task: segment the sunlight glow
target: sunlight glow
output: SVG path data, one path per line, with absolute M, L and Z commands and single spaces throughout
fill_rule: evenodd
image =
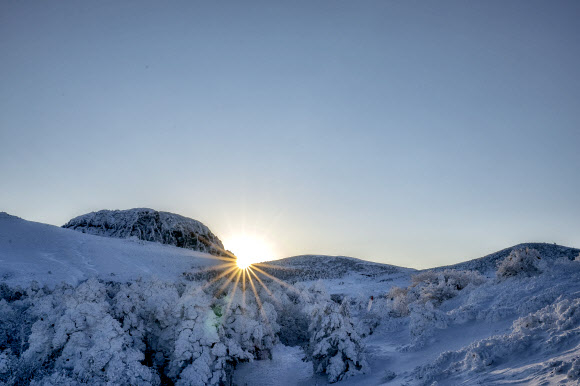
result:
M 266 329 L 271 336 L 275 335 L 259 294 L 262 289 L 268 294 L 270 300 L 280 305 L 279 301 L 273 291 L 268 288 L 267 281 L 271 280 L 287 288 L 300 293 L 297 289 L 260 268 L 271 270 L 282 270 L 286 271 L 290 268 L 261 263 L 265 261 L 277 258 L 270 244 L 263 238 L 253 235 L 241 234 L 225 240 L 224 245 L 231 253 L 224 251 L 227 257 L 217 257 L 215 259 L 229 261 L 225 263 L 221 263 L 201 269 L 197 272 L 207 272 L 216 275 L 194 291 L 204 291 L 211 286 L 214 298 L 219 298 L 223 295 L 228 296 L 223 315 L 225 319 L 232 310 L 232 305 L 235 304 L 234 299 L 239 285 L 241 293 L 241 306 L 245 309 L 247 302 L 246 289 L 249 294 L 253 294 L 260 314 L 260 318 L 265 324 Z M 264 279 L 260 278 L 260 274 Z
M 225 247 L 235 255 L 237 259 L 236 263 L 240 269 L 246 269 L 252 264 L 274 259 L 275 258 L 273 250 L 270 244 L 264 239 L 254 235 L 242 234 L 233 237 L 224 241 Z

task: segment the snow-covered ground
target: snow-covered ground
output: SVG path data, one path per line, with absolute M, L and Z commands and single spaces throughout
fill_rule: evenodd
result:
M 409 271 L 394 277 L 392 281 L 381 281 L 380 277 L 369 278 L 363 283 L 359 274 L 351 274 L 341 279 L 325 280 L 330 293 L 347 295 L 361 302 L 361 293 L 375 298 L 369 310 L 363 308 L 353 315 L 360 320 L 375 320 L 378 324 L 372 334 L 364 338 L 370 373 L 342 380 L 343 385 L 397 385 L 516 384 L 580 384 L 580 261 L 574 259 L 580 250 L 554 245 L 533 243 L 516 246 L 541 251 L 537 272 L 497 278 L 496 270 L 501 261 L 510 259 L 510 248 L 480 259 L 445 268 L 460 268 L 469 273 L 483 273 L 478 283 L 471 283 L 457 292 L 453 278 L 441 280 L 443 269 L 430 270 L 435 274 L 422 280 L 440 280 L 434 286 L 415 281 L 409 288 L 422 288 L 416 292 L 429 301 L 411 298 L 408 315 L 395 315 L 396 308 L 390 298 L 389 290 L 394 286 L 405 287 L 410 284 L 410 275 L 422 273 Z M 302 379 L 280 377 L 275 364 L 278 360 L 274 351 L 271 370 L 263 363 L 242 364 L 235 377 L 239 383 L 252 385 L 252 375 L 259 369 L 261 375 L 259 384 L 297 385 L 305 383 Z M 325 378 L 313 373 L 307 384 L 325 384 Z M 294 364 L 306 354 L 300 351 L 287 361 Z M 450 293 L 445 292 L 448 283 L 452 289 Z
M 0 383 L 13 384 L 163 384 L 319 385 L 338 380 L 342 385 L 578 384 L 580 377 L 580 271 L 579 250 L 550 244 L 523 244 L 462 264 L 423 271 L 367 262 L 353 258 L 322 256 L 300 256 L 263 264 L 261 269 L 284 283 L 255 271 L 262 281 L 245 282 L 234 270 L 221 276 L 223 261 L 204 253 L 151 242 L 101 237 L 28 221 L 0 213 Z M 186 272 L 206 272 L 211 267 L 218 270 L 209 276 L 182 275 Z M 220 279 L 210 285 L 206 280 L 212 278 Z
M 53 285 L 63 282 L 75 284 L 94 276 L 104 280 L 119 281 L 133 280 L 139 277 L 155 277 L 165 280 L 174 280 L 193 267 L 209 266 L 223 263 L 213 256 L 205 253 L 149 242 L 144 242 L 136 239 L 126 240 L 90 235 L 50 225 L 27 221 L 1 212 L 0 217 L 0 280 L 7 285 L 27 285 L 34 280 L 41 284 Z

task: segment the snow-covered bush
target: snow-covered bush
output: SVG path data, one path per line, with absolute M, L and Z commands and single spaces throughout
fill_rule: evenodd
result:
M 571 361 L 569 370 L 567 373 L 567 379 L 571 381 L 579 381 L 580 379 L 580 357 L 576 357 Z
M 97 384 L 160 384 L 160 375 L 165 381 L 185 385 L 210 385 L 229 384 L 236 364 L 243 362 L 271 357 L 271 350 L 277 342 L 279 329 L 275 307 L 265 298 L 270 295 L 256 291 L 262 300 L 257 300 L 252 291 L 229 291 L 216 298 L 211 286 L 203 290 L 200 283 L 179 284 L 150 280 L 138 280 L 128 283 L 104 283 L 94 278 L 75 287 L 63 284 L 51 290 L 33 284 L 28 288 L 16 290 L 3 285 L 0 303 L 0 384 L 73 385 L 89 382 Z
M 541 257 L 537 250 L 526 247 L 524 248 L 519 248 L 512 250 L 508 256 L 504 260 L 499 263 L 496 274 L 500 280 L 515 276 L 532 276 L 541 273 L 540 264 Z
M 222 311 L 220 333 L 222 340 L 227 346 L 232 355 L 232 359 L 235 363 L 253 358 L 260 359 L 271 358 L 271 349 L 277 341 L 277 334 L 280 329 L 276 321 L 277 315 L 273 305 L 265 300 L 264 294 L 258 294 L 260 301 L 253 296 L 245 296 L 239 291 L 234 294 L 228 294 L 221 305 Z
M 133 346 L 143 352 L 146 356 L 145 361 L 161 372 L 169 360 L 174 345 L 175 335 L 175 328 L 178 322 L 175 312 L 179 299 L 179 293 L 175 285 L 157 280 L 138 280 L 131 283 L 121 285 L 113 299 L 113 315 L 121 324 L 125 332 L 131 341 Z
M 281 343 L 288 346 L 303 346 L 307 345 L 309 340 L 308 331 L 308 324 L 309 322 L 308 315 L 305 309 L 306 303 L 302 296 L 295 292 L 287 292 L 279 290 L 280 289 L 275 287 L 271 289 L 275 296 L 279 300 L 275 304 L 278 317 L 278 323 L 280 328 L 279 337 Z
M 309 327 L 310 339 L 309 356 L 312 360 L 315 372 L 327 374 L 328 381 L 332 383 L 339 381 L 345 378 L 366 372 L 368 367 L 364 353 L 364 346 L 350 318 L 347 298 L 340 304 L 327 300 L 319 301 L 311 310 L 311 319 Z M 315 288 L 314 298 L 320 299 L 322 293 L 319 288 Z
M 105 286 L 94 278 L 80 285 L 75 290 L 67 289 L 39 299 L 30 313 L 38 318 L 32 327 L 31 333 L 28 339 L 29 347 L 22 355 L 19 361 L 19 372 L 15 377 L 15 381 L 40 380 L 43 376 L 59 372 L 79 382 L 103 382 L 153 384 L 159 383 L 158 377 L 149 369 L 140 363 L 144 356 L 141 352 L 131 347 L 131 343 L 118 322 L 109 313 L 110 309 Z
M 177 379 L 176 385 L 210 385 L 229 384 L 235 367 L 239 363 L 269 357 L 270 351 L 274 346 L 279 328 L 276 322 L 276 312 L 271 304 L 265 301 L 257 303 L 256 299 L 238 291 L 232 291 L 221 298 L 212 298 L 193 284 L 189 285 L 179 300 L 175 313 L 178 323 L 175 329 L 175 338 L 174 349 L 170 359 L 168 376 L 172 379 Z
M 9 379 L 11 374 L 14 370 L 16 363 L 16 359 L 10 350 L 6 349 L 0 350 L 0 384 L 2 384 Z
M 391 316 L 398 317 L 408 316 L 411 311 L 411 305 L 415 303 L 425 304 L 429 302 L 436 306 L 438 306 L 446 300 L 450 299 L 458 295 L 460 291 L 470 285 L 475 286 L 481 285 L 485 282 L 485 278 L 478 272 L 447 269 L 443 271 L 426 271 L 412 276 L 412 283 L 408 288 L 392 287 L 386 296 Z
M 410 310 L 409 331 L 411 336 L 415 342 L 415 345 L 422 345 L 424 339 L 428 338 L 432 334 L 435 329 L 445 329 L 448 325 L 448 319 L 445 313 L 435 308 L 432 302 L 423 303 L 417 302 L 410 305 Z
M 418 296 L 417 292 L 412 290 L 410 287 L 404 288 L 393 286 L 386 295 L 387 304 L 389 311 L 390 316 L 401 317 L 408 316 L 410 311 L 409 309 L 409 305 L 414 302 L 418 300 Z
M 567 347 L 574 348 L 578 343 L 577 330 L 580 326 L 580 298 L 574 299 L 560 299 L 555 303 L 514 321 L 510 332 L 477 341 L 457 351 L 444 352 L 431 364 L 419 367 L 414 372 L 414 376 L 426 384 L 451 377 L 455 374 L 477 373 L 511 361 L 515 357 L 520 357 L 541 352 L 545 355 L 550 355 Z M 568 376 L 572 379 L 577 376 L 572 365 Z
M 435 305 L 439 305 L 444 301 L 457 296 L 458 292 L 464 289 L 470 284 L 476 286 L 484 283 L 485 279 L 479 273 L 472 271 L 464 271 L 447 269 L 443 271 L 428 271 L 412 276 L 412 286 L 418 293 L 420 303 L 432 302 Z
M 175 311 L 175 315 L 179 321 L 175 331 L 175 342 L 169 365 L 169 375 L 171 379 L 178 379 L 176 384 L 191 385 L 217 385 L 227 377 L 226 370 L 224 364 L 227 353 L 220 341 L 218 333 L 218 317 L 211 307 L 211 298 L 204 292 L 190 286 L 181 297 Z

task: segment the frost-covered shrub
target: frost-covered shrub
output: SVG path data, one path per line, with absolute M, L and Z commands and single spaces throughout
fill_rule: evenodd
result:
M 15 369 L 16 363 L 16 359 L 10 350 L 6 349 L 0 351 L 0 385 L 7 381 L 12 373 Z
M 236 364 L 270 356 L 270 351 L 276 342 L 276 335 L 279 330 L 276 320 L 276 312 L 271 304 L 265 301 L 259 303 L 253 298 L 238 291 L 232 291 L 222 298 L 212 298 L 199 288 L 192 284 L 185 291 L 179 300 L 175 312 L 175 316 L 178 322 L 175 328 L 175 341 L 168 368 L 168 374 L 171 379 L 177 379 L 176 385 L 210 385 L 229 384 Z
M 211 298 L 204 292 L 190 286 L 181 297 L 175 311 L 175 315 L 179 321 L 175 331 L 175 342 L 169 365 L 169 376 L 173 379 L 178 379 L 177 384 L 190 385 L 218 385 L 226 376 L 222 358 L 226 356 L 218 335 L 218 317 L 211 308 Z
M 313 362 L 315 372 L 327 374 L 328 381 L 332 383 L 365 372 L 368 367 L 364 353 L 364 347 L 350 318 L 347 299 L 340 304 L 328 300 L 319 302 L 311 310 L 311 319 L 309 327 L 310 338 L 309 355 Z M 320 289 L 315 289 L 316 297 L 321 297 Z
M 178 321 L 175 312 L 179 299 L 179 294 L 175 284 L 152 280 L 146 281 L 138 280 L 131 283 L 121 285 L 114 297 L 112 310 L 114 316 L 121 324 L 126 334 L 131 340 L 132 346 L 146 354 L 145 362 L 162 372 L 164 367 L 169 360 L 174 344 L 175 336 L 174 332 Z
M 473 271 L 465 271 L 447 269 L 443 271 L 426 271 L 412 276 L 412 283 L 408 288 L 392 287 L 386 296 L 391 316 L 398 317 L 408 316 L 411 311 L 411 305 L 415 303 L 425 304 L 429 302 L 435 306 L 439 306 L 443 302 L 456 296 L 469 285 L 476 286 L 483 284 L 486 279 L 480 274 Z
M 279 291 L 276 287 L 272 290 L 278 301 L 275 305 L 278 316 L 278 323 L 280 328 L 279 335 L 280 342 L 287 346 L 303 346 L 307 345 L 309 340 L 308 329 L 308 325 L 309 321 L 307 312 L 305 310 L 306 303 L 300 295 L 294 292 L 289 292 Z
M 439 272 L 435 271 L 428 271 L 412 276 L 412 287 L 416 289 L 421 303 L 431 302 L 435 305 L 439 305 L 444 301 L 455 297 L 458 293 L 469 285 L 480 285 L 485 282 L 485 278 L 479 273 L 472 271 L 465 271 L 448 269 Z
M 477 341 L 457 351 L 450 351 L 443 353 L 431 364 L 419 367 L 414 372 L 414 376 L 426 384 L 451 377 L 455 374 L 465 374 L 481 372 L 490 368 L 510 362 L 515 357 L 521 358 L 532 353 L 542 352 L 546 355 L 555 353 L 567 347 L 575 347 L 578 342 L 576 330 L 580 327 L 580 298 L 572 299 L 560 299 L 555 303 L 514 321 L 510 332 Z M 572 366 L 569 373 L 570 379 L 576 376 Z
M 375 330 L 381 323 L 381 319 L 385 312 L 385 305 L 386 303 L 384 299 L 377 299 L 371 303 L 367 302 L 367 308 L 358 311 L 358 316 L 354 321 L 356 330 L 359 335 L 364 338 L 373 334 Z M 357 302 L 355 305 L 360 305 L 361 303 Z M 371 304 L 371 307 L 369 308 L 368 304 Z
M 49 375 L 42 377 L 36 377 L 39 379 L 33 379 L 30 384 L 30 386 L 80 386 L 87 383 L 82 383 L 69 376 L 63 371 L 57 371 Z
M 424 339 L 430 336 L 435 329 L 445 329 L 448 325 L 448 319 L 446 314 L 435 308 L 431 302 L 423 303 L 417 302 L 410 305 L 410 310 L 409 331 L 412 338 L 417 342 L 414 343 L 420 345 L 424 342 L 418 340 Z
M 402 288 L 395 286 L 393 286 L 386 295 L 386 297 L 390 315 L 396 317 L 401 317 L 408 316 L 410 311 L 408 306 L 412 303 L 417 301 L 419 297 L 416 291 L 413 291 L 412 288 Z
M 0 283 L 0 300 L 6 300 L 7 302 L 11 302 L 17 300 L 19 300 L 25 293 L 25 291 L 20 288 L 12 288 L 8 287 L 5 283 Z
M 539 264 L 541 259 L 541 257 L 537 250 L 526 247 L 527 248 L 519 248 L 512 250 L 508 256 L 504 260 L 499 263 L 496 274 L 500 280 L 515 276 L 532 276 L 541 273 Z
M 59 372 L 79 382 L 106 382 L 133 384 L 159 384 L 159 379 L 151 370 L 140 363 L 143 359 L 143 354 L 131 346 L 131 342 L 119 323 L 109 314 L 110 308 L 105 286 L 93 278 L 80 285 L 73 291 L 64 291 L 61 302 L 57 297 L 47 297 L 44 302 L 40 302 L 36 311 L 40 316 L 32 327 L 32 332 L 29 338 L 29 347 L 21 356 L 21 366 L 31 368 L 37 379 L 44 374 Z M 54 307 L 49 310 L 50 302 Z
M 271 357 L 271 350 L 277 341 L 277 334 L 280 329 L 277 323 L 277 314 L 273 305 L 265 300 L 258 300 L 253 296 L 244 296 L 240 291 L 234 294 L 230 294 L 223 299 L 226 304 L 222 304 L 222 311 L 220 335 L 223 336 L 222 340 L 228 347 L 235 362 L 245 361 L 252 358 L 263 359 Z M 260 299 L 265 299 L 265 297 L 258 295 Z
M 569 370 L 567 373 L 567 379 L 571 381 L 576 381 L 580 380 L 580 357 L 576 357 L 571 361 L 571 365 Z

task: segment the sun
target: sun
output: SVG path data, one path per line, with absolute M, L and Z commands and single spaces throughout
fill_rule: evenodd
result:
M 237 258 L 236 263 L 240 269 L 246 269 L 252 264 L 270 260 L 275 258 L 272 246 L 263 238 L 255 235 L 247 234 L 240 234 L 225 240 L 224 241 L 225 248 L 231 251 Z

